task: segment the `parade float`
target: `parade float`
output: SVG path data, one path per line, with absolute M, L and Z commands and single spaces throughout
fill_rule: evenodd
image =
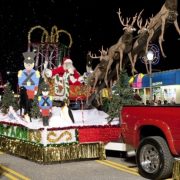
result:
M 98 51 L 100 53 L 99 62 L 93 71 L 85 72 L 83 76 L 79 73 L 73 65 L 73 61 L 70 57 L 70 50 L 72 43 L 71 35 L 66 31 L 53 26 L 50 35 L 44 27 L 40 26 L 32 27 L 28 33 L 28 45 L 27 52 L 23 53 L 25 70 L 19 70 L 18 74 L 19 96 L 15 96 L 12 92 L 8 84 L 5 86 L 0 115 L 0 150 L 15 155 L 40 163 L 50 163 L 71 160 L 92 159 L 97 158 L 102 159 L 106 159 L 105 148 L 106 143 L 120 140 L 121 130 L 121 112 L 123 105 L 133 105 L 138 103 L 128 82 L 129 80 L 126 70 L 130 68 L 132 76 L 137 73 L 136 66 L 136 62 L 139 57 L 144 57 L 144 61 L 147 71 L 151 64 L 147 60 L 149 43 L 158 39 L 162 56 L 165 56 L 162 45 L 164 33 L 169 24 L 173 24 L 179 34 L 179 27 L 177 21 L 177 0 L 166 0 L 159 12 L 148 20 L 142 18 L 142 11 L 132 17 L 127 18 L 123 18 L 121 14 L 121 9 L 117 12 L 120 22 L 123 27 L 123 33 L 115 44 L 109 47 L 107 51 L 103 49 Z M 40 30 L 42 34 L 39 42 L 32 42 L 31 35 L 36 30 Z M 64 35 L 69 38 L 68 45 L 59 42 L 60 35 Z M 97 57 L 90 52 L 87 56 L 87 63 Z M 133 34 L 135 29 L 136 22 L 138 27 L 137 36 Z M 49 86 L 48 87 L 42 86 L 42 82 Z M 27 91 L 23 93 L 23 86 Z M 99 103 L 103 110 L 99 110 Z M 89 65 L 87 69 L 91 69 Z
M 58 30 L 56 26 L 53 26 L 50 35 L 42 26 L 36 26 L 31 28 L 28 34 L 28 51 L 24 53 L 23 52 L 25 69 L 18 72 L 18 82 L 19 88 L 26 87 L 27 91 L 27 97 L 22 95 L 20 89 L 18 97 L 14 97 L 8 84 L 6 85 L 0 114 L 0 149 L 5 152 L 15 155 L 40 163 L 50 163 L 71 160 L 92 159 L 96 158 L 101 159 L 106 159 L 105 149 L 104 147 L 107 142 L 118 140 L 120 135 L 120 127 L 118 118 L 114 119 L 111 123 L 108 123 L 108 114 L 95 108 L 86 108 L 85 103 L 90 95 L 92 94 L 92 88 L 82 81 L 81 76 L 78 72 L 73 73 L 73 77 L 70 77 L 63 69 L 63 59 L 73 62 L 69 57 L 69 49 L 72 44 L 72 39 L 70 34 L 64 30 Z M 51 112 L 48 116 L 48 124 L 44 124 L 43 116 L 42 115 L 34 117 L 33 115 L 38 113 L 34 111 L 34 104 L 31 104 L 31 109 L 25 106 L 30 102 L 34 103 L 33 101 L 36 97 L 35 92 L 43 90 L 39 87 L 42 80 L 46 84 L 49 86 L 48 93 L 53 100 L 53 105 L 51 108 Z M 42 30 L 42 35 L 40 43 L 31 42 L 31 33 L 35 30 Z M 68 100 L 69 104 L 72 108 L 73 121 L 68 117 L 67 106 L 60 106 L 59 103 L 64 101 L 64 99 Z M 66 46 L 58 42 L 59 34 L 63 33 L 69 37 L 69 46 Z M 56 69 L 58 69 L 56 74 L 52 75 Z M 30 75 L 28 75 L 27 71 L 31 71 Z M 51 71 L 51 77 L 47 75 Z M 31 118 L 27 117 L 26 112 L 30 117 L 33 114 Z M 48 102 L 44 103 L 47 108 Z M 23 105 L 22 104 L 27 101 L 24 107 Z M 75 73 L 79 76 L 75 77 Z M 26 98 L 21 101 L 21 98 Z M 8 101 L 11 103 L 8 105 Z M 30 97 L 30 99 L 25 99 Z
M 84 110 L 84 112 L 81 110 L 72 111 L 75 118 L 75 123 L 67 124 L 66 120 L 64 123 L 61 121 L 60 114 L 61 109 L 57 107 L 53 107 L 53 115 L 50 119 L 50 123 L 48 127 L 44 127 L 41 120 L 37 119 L 32 119 L 32 122 L 27 122 L 11 109 L 7 115 L 0 114 L 1 121 L 0 122 L 0 149 L 5 152 L 16 155 L 41 163 L 49 163 L 53 162 L 69 160 L 73 160 L 95 158 L 103 159 L 106 157 L 105 154 L 104 143 L 118 139 L 120 131 L 118 121 L 113 124 L 109 125 L 106 123 L 105 118 L 107 117 L 105 113 L 95 110 Z M 82 121 L 81 113 L 84 113 L 84 121 Z

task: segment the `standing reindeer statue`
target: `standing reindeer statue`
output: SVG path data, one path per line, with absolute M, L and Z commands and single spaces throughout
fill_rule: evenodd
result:
M 115 54 L 118 52 L 120 57 L 119 57 L 120 59 L 118 63 L 116 65 L 117 79 L 119 79 L 119 70 L 122 71 L 122 68 L 123 54 L 128 54 L 129 59 L 130 59 L 132 65 L 132 58 L 131 53 L 133 38 L 133 33 L 136 29 L 133 26 L 136 21 L 137 17 L 137 14 L 134 16 L 132 21 L 129 25 L 131 18 L 127 18 L 126 20 L 127 20 L 125 24 L 124 22 L 124 18 L 123 20 L 120 14 L 121 14 L 120 8 L 119 7 L 119 12 L 117 12 L 119 17 L 120 23 L 124 26 L 123 31 L 124 29 L 124 34 L 120 37 L 117 43 L 113 45 L 109 48 L 108 53 L 109 60 L 108 65 L 106 71 L 105 78 L 105 82 L 108 87 L 107 75 L 108 76 L 112 63 L 113 63 Z

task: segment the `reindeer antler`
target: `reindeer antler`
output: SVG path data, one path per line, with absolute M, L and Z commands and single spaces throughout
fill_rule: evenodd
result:
M 117 12 L 120 22 L 123 26 L 127 26 L 127 22 L 125 25 L 124 23 L 124 19 L 121 19 L 123 18 L 119 15 L 121 14 L 120 7 L 118 12 Z
M 89 54 L 92 59 L 96 59 L 100 57 L 95 54 Z
M 132 20 L 131 26 L 133 26 L 136 21 L 137 17 L 137 13 L 136 13 L 133 18 L 133 22 Z
M 143 11 L 145 10 L 143 9 L 139 14 L 137 18 L 137 24 L 140 29 L 142 28 L 142 20 L 141 16 Z
M 139 14 L 137 20 L 137 25 L 139 28 L 138 34 L 141 33 L 142 33 L 148 30 L 148 28 L 150 21 L 149 22 L 147 18 L 143 27 L 143 24 L 142 26 L 143 20 L 142 18 L 141 15 L 144 10 L 144 8 Z
M 101 52 L 101 57 L 107 55 L 108 50 L 104 50 L 103 47 L 103 45 L 100 51 L 99 49 L 100 54 Z
M 129 23 L 131 19 L 132 18 L 128 17 L 130 18 L 126 17 L 126 23 L 125 25 L 124 20 L 121 16 L 121 12 L 119 7 L 119 11 L 117 12 L 120 22 L 124 27 L 131 26 L 133 26 L 136 21 L 137 17 L 137 12 L 133 18 L 132 23 L 129 25 Z

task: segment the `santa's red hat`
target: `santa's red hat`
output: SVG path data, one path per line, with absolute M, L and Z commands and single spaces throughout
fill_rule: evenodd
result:
M 64 57 L 63 60 L 63 64 L 68 63 L 72 63 L 72 60 L 68 57 Z

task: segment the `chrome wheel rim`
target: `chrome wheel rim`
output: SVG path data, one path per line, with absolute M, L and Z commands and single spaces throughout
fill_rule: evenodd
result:
M 160 166 L 160 158 L 159 151 L 153 146 L 149 144 L 148 144 L 144 146 L 143 146 L 140 152 L 140 163 L 144 171 L 146 171 L 148 173 L 153 173 L 157 172 Z

